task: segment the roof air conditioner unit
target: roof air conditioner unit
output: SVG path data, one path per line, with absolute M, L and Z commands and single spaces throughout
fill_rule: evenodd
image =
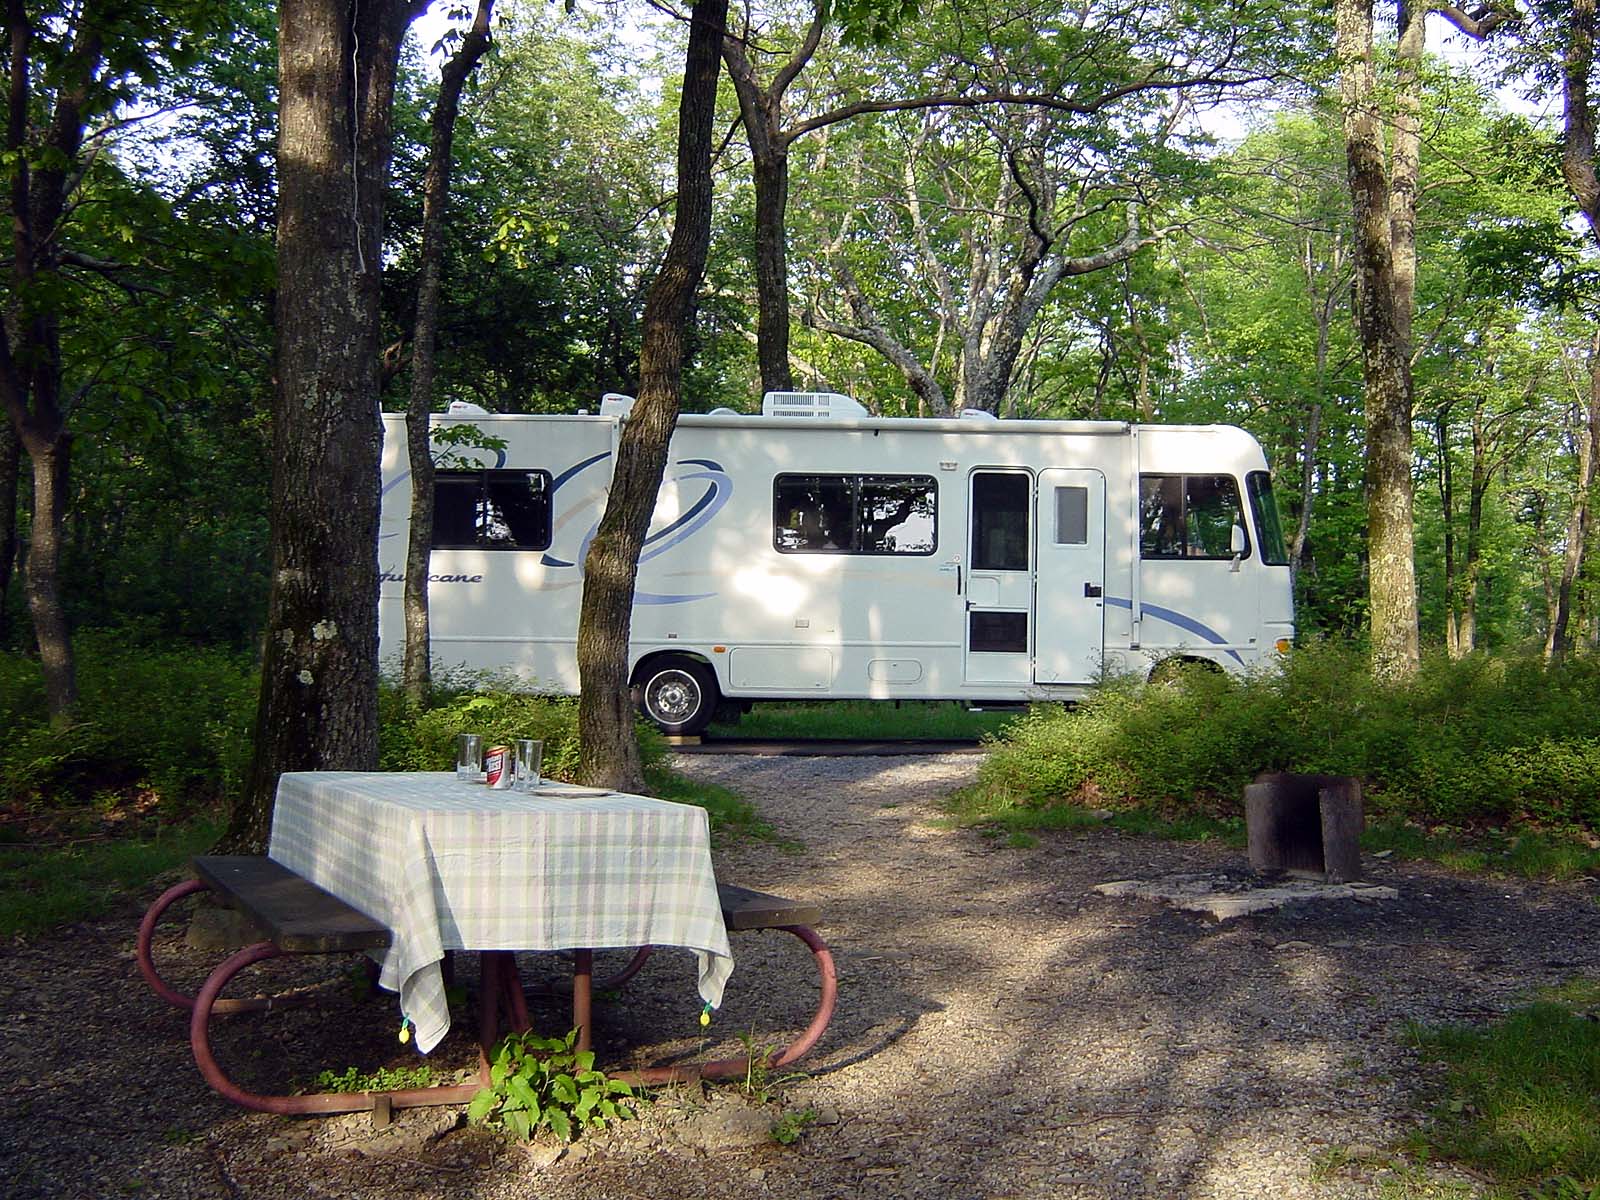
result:
M 822 419 L 843 419 L 865 417 L 869 415 L 865 407 L 849 396 L 831 392 L 774 392 L 765 393 L 763 400 L 763 415 L 768 416 Z
M 602 396 L 599 411 L 600 416 L 610 416 L 627 417 L 636 402 L 635 398 L 622 393 L 608 392 Z

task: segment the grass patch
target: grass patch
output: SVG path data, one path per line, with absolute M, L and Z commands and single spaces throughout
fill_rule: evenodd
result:
M 1600 874 L 1600 852 L 1583 833 L 1526 829 L 1425 827 L 1414 823 L 1386 820 L 1369 824 L 1362 837 L 1362 852 L 1369 854 L 1385 854 L 1399 860 L 1428 860 L 1465 873 L 1516 876 L 1530 879 L 1571 880 Z
M 1492 1177 L 1511 1196 L 1572 1200 L 1600 1195 L 1600 1023 L 1595 1020 L 1594 1004 L 1600 1000 L 1600 984 L 1579 979 L 1486 1026 L 1413 1027 L 1411 1033 L 1425 1058 L 1445 1064 L 1444 1090 L 1427 1125 L 1414 1136 L 1414 1148 L 1467 1165 Z
M 712 735 L 782 739 L 897 740 L 908 739 L 955 740 L 974 739 L 997 734 L 1021 715 L 1019 711 L 973 711 L 956 701 L 821 701 L 798 703 L 758 703 L 735 724 L 714 724 L 709 731 Z
M 1242 848 L 1246 843 L 1243 820 L 1166 807 L 1143 807 L 1114 811 L 1067 803 L 1031 804 L 1014 796 L 1002 799 L 980 785 L 954 792 L 940 803 L 948 815 L 938 824 L 948 828 L 980 828 L 996 836 L 1006 836 L 1009 846 L 1030 847 L 1039 833 L 1107 827 L 1129 834 L 1195 842 L 1216 840 Z
M 646 783 L 649 794 L 661 799 L 698 806 L 706 809 L 709 815 L 713 844 L 718 846 L 746 839 L 777 842 L 778 838 L 774 829 L 751 803 L 732 791 L 713 784 L 690 780 L 659 765 L 646 768 Z
M 111 910 L 131 892 L 147 886 L 152 878 L 178 867 L 217 841 L 223 823 L 216 816 L 208 816 L 141 834 L 55 846 L 0 844 L 0 937 L 35 934 L 67 922 L 92 918 Z

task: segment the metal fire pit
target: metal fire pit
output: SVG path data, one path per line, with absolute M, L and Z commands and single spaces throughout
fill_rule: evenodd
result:
M 1360 782 L 1353 777 L 1274 772 L 1264 773 L 1244 789 L 1249 859 L 1252 869 L 1263 876 L 1289 876 L 1341 883 L 1361 879 L 1359 841 L 1364 822 Z

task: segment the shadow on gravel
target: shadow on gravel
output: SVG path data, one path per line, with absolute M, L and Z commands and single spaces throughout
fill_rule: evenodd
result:
M 839 1110 L 839 1124 L 812 1129 L 796 1144 L 705 1156 L 642 1139 L 569 1160 L 535 1178 L 526 1160 L 464 1130 L 383 1161 L 302 1149 L 319 1124 L 242 1114 L 208 1091 L 190 1059 L 184 1015 L 161 1004 L 138 977 L 130 955 L 137 912 L 9 946 L 0 962 L 0 1151 L 7 1197 L 135 1195 L 227 1200 L 298 1195 L 491 1197 L 902 1196 L 914 1199 L 1372 1195 L 1370 1173 L 1335 1170 L 1341 1157 L 1382 1157 L 1416 1116 L 1425 1079 L 1403 1037 L 1404 1023 L 1481 1020 L 1524 1000 L 1532 988 L 1600 970 L 1600 916 L 1592 886 L 1464 880 L 1426 869 L 1375 868 L 1370 878 L 1400 888 L 1399 901 L 1303 906 L 1220 923 L 1148 903 L 1087 895 L 1094 883 L 1230 865 L 1241 855 L 1216 847 L 1150 842 L 1102 830 L 1054 835 L 1029 850 L 1007 850 L 973 832 L 935 832 L 899 808 L 892 768 L 862 765 L 846 798 L 818 799 L 809 819 L 830 824 L 796 856 L 759 846 L 733 849 L 727 862 L 736 881 L 819 900 L 840 973 L 839 1013 L 810 1061 L 804 1094 Z M 735 935 L 736 972 L 710 1031 L 701 1030 L 690 954 L 659 953 L 624 992 L 596 1004 L 596 1045 L 605 1063 L 660 1062 L 785 1042 L 814 1010 L 816 973 L 806 950 L 787 934 Z M 229 1020 L 217 1046 L 243 1082 L 274 1086 L 321 1068 L 415 1066 L 418 1056 L 397 1044 L 393 996 L 358 1001 L 346 961 L 310 958 L 290 967 L 332 991 L 332 1006 Z M 469 1008 L 431 1061 L 444 1071 L 474 1063 Z M 212 956 L 183 951 L 175 924 L 163 949 L 177 983 L 195 985 Z M 546 1032 L 566 1030 L 564 1001 L 533 997 L 534 1022 Z M 554 956 L 527 956 L 529 981 L 565 985 L 565 964 Z M 790 783 L 818 798 L 845 786 L 818 773 Z

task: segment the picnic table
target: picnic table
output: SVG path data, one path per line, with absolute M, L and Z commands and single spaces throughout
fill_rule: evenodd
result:
M 822 976 L 822 998 L 810 1026 L 774 1062 L 790 1062 L 817 1040 L 831 1016 L 835 987 L 831 955 L 812 929 L 818 910 L 776 897 L 717 883 L 710 858 L 708 815 L 699 807 L 553 782 L 530 794 L 456 781 L 454 773 L 300 772 L 281 776 L 267 858 L 197 858 L 198 880 L 169 889 L 145 914 L 137 956 L 141 970 L 165 1000 L 191 1010 L 191 1044 L 207 1082 L 237 1104 L 272 1112 L 329 1112 L 460 1101 L 477 1086 L 411 1089 L 382 1096 L 257 1096 L 233 1086 L 211 1055 L 209 1025 L 213 1012 L 264 1006 L 257 1000 L 221 1000 L 221 990 L 238 970 L 281 953 L 358 951 L 375 959 L 379 986 L 399 993 L 401 1016 L 422 1052 L 433 1050 L 451 1026 L 443 968 L 449 950 L 478 951 L 480 964 L 480 1064 L 484 1069 L 501 1027 L 527 1028 L 527 1010 L 513 955 L 518 951 L 571 951 L 574 960 L 573 1021 L 583 1048 L 590 1042 L 593 950 L 642 947 L 617 984 L 636 971 L 652 947 L 685 947 L 697 957 L 697 989 L 705 1005 L 718 1007 L 733 967 L 728 930 L 781 927 L 811 948 Z M 218 965 L 194 999 L 180 994 L 162 980 L 150 953 L 155 925 L 171 902 L 205 888 L 232 899 L 258 920 L 267 937 Z M 641 1081 L 734 1073 L 747 1064 L 743 1059 L 633 1073 Z
M 395 936 L 381 958 L 380 986 L 400 994 L 402 1015 L 412 1023 L 418 1050 L 430 1051 L 451 1025 L 441 967 L 447 949 L 501 952 L 680 946 L 696 953 L 700 996 L 715 1009 L 734 964 L 721 912 L 710 850 L 707 813 L 695 806 L 554 782 L 529 795 L 457 781 L 452 773 L 298 772 L 281 776 L 267 856 L 384 924 Z M 582 1038 L 589 1034 L 588 1013 L 573 1013 Z

